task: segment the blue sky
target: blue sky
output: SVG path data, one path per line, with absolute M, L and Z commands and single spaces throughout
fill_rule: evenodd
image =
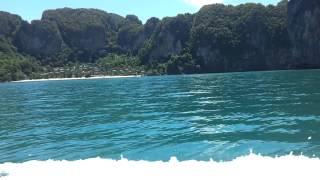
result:
M 253 2 L 267 4 L 276 4 L 279 0 L 234 0 L 0 0 L 0 11 L 6 11 L 12 13 L 17 14 L 23 17 L 23 19 L 30 21 L 36 19 L 40 19 L 43 11 L 47 9 L 53 9 L 65 7 L 80 8 L 96 8 L 104 10 L 110 12 L 116 13 L 124 16 L 128 14 L 135 14 L 144 22 L 149 18 L 154 16 L 161 18 L 167 16 L 174 16 L 180 13 L 187 13 L 185 12 L 193 13 L 198 11 L 200 7 L 204 4 L 219 3 L 230 4 L 234 5 L 249 2 Z

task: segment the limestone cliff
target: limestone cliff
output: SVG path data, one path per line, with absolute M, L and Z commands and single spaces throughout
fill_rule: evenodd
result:
M 45 21 L 34 21 L 30 24 L 26 22 L 23 22 L 21 27 L 17 33 L 15 40 L 16 45 L 20 51 L 31 55 L 38 56 L 50 56 L 54 55 L 60 51 L 62 46 L 63 41 L 60 35 L 59 29 L 55 23 L 49 21 L 43 20 Z
M 50 21 L 56 23 L 60 31 L 60 33 L 64 41 L 70 48 L 75 49 L 87 51 L 90 53 L 93 53 L 105 48 L 113 41 L 112 37 L 118 27 L 119 22 L 116 21 L 122 21 L 121 17 L 116 17 L 112 14 L 110 15 L 104 11 L 93 9 L 77 9 L 63 8 L 65 9 L 49 10 L 44 12 L 42 17 L 42 21 Z
M 191 42 L 191 46 L 193 53 L 197 58 L 202 67 L 203 71 L 208 72 L 242 71 L 251 70 L 276 69 L 286 68 L 288 63 L 290 53 L 290 43 L 288 37 L 286 19 L 286 4 L 279 4 L 276 6 L 270 6 L 266 7 L 260 4 L 256 4 L 251 3 L 237 6 L 209 5 L 202 8 L 196 15 L 192 29 Z
M 148 42 L 147 41 L 144 48 L 149 52 L 146 53 L 144 58 L 148 59 L 148 62 L 162 62 L 167 60 L 172 56 L 180 54 L 183 49 L 187 47 L 187 44 L 190 38 L 190 31 L 192 26 L 193 20 L 193 15 L 189 14 L 182 14 L 175 17 L 169 17 L 165 18 L 160 22 L 153 22 L 153 32 Z
M 0 37 L 13 37 L 20 27 L 22 21 L 21 17 L 5 12 L 0 11 Z
M 288 26 L 289 33 L 293 44 L 293 56 L 295 61 L 295 65 L 299 68 L 313 68 L 320 67 L 320 0 L 291 0 L 288 5 L 288 17 L 289 21 Z
M 64 66 L 70 62 L 96 63 L 99 58 L 105 57 L 112 53 L 139 57 L 142 66 L 154 68 L 159 68 L 160 72 L 181 73 L 203 73 L 237 71 L 286 69 L 307 68 L 320 68 L 320 0 L 282 0 L 276 5 L 265 6 L 261 4 L 253 3 L 242 4 L 237 6 L 218 4 L 204 6 L 200 11 L 194 14 L 183 14 L 172 17 L 166 17 L 161 20 L 157 18 L 150 18 L 144 25 L 135 15 L 129 15 L 125 17 L 95 9 L 77 9 L 65 8 L 45 11 L 41 19 L 29 23 L 22 20 L 19 16 L 4 12 L 0 12 L 0 54 L 19 54 L 32 56 L 44 65 Z

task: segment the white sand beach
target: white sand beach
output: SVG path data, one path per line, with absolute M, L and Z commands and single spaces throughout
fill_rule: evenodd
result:
M 74 80 L 90 80 L 101 79 L 105 79 L 122 78 L 129 78 L 142 77 L 142 75 L 130 75 L 126 76 L 96 76 L 85 78 L 87 77 L 73 78 L 58 78 L 42 79 L 31 79 L 27 80 L 11 81 L 15 83 L 31 82 L 35 82 L 52 81 L 57 81 Z

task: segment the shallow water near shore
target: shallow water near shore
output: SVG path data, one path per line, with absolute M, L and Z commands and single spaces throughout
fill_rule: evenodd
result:
M 131 161 L 137 160 L 154 161 L 168 161 L 171 157 L 175 157 L 180 161 L 194 160 L 203 161 L 231 161 L 238 157 L 248 155 L 250 151 L 271 157 L 286 155 L 291 152 L 295 155 L 303 154 L 308 157 L 320 158 L 320 89 L 320 70 L 309 70 L 307 71 L 287 71 L 192 75 L 87 80 L 75 81 L 50 81 L 0 84 L 0 165 L 7 162 L 20 163 L 32 160 L 45 161 L 49 159 L 74 161 L 99 157 L 103 159 L 120 159 L 121 155 Z

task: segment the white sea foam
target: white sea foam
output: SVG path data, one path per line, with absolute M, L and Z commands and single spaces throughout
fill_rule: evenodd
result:
M 45 161 L 32 161 L 19 164 L 10 163 L 0 164 L 0 180 L 44 180 L 42 179 L 51 180 L 63 179 L 78 180 L 126 179 L 153 180 L 174 179 L 201 179 L 234 180 L 238 179 L 255 180 L 269 180 L 273 179 L 290 180 L 301 179 L 315 180 L 320 178 L 319 170 L 320 166 L 320 159 L 316 158 L 310 158 L 303 156 L 295 156 L 291 155 L 273 158 L 251 154 L 247 156 L 238 158 L 229 162 L 218 162 L 212 161 L 208 162 L 192 161 L 186 161 L 180 162 L 173 158 L 168 162 L 131 161 L 124 159 L 117 161 L 98 158 L 74 161 L 55 161 L 51 160 Z

